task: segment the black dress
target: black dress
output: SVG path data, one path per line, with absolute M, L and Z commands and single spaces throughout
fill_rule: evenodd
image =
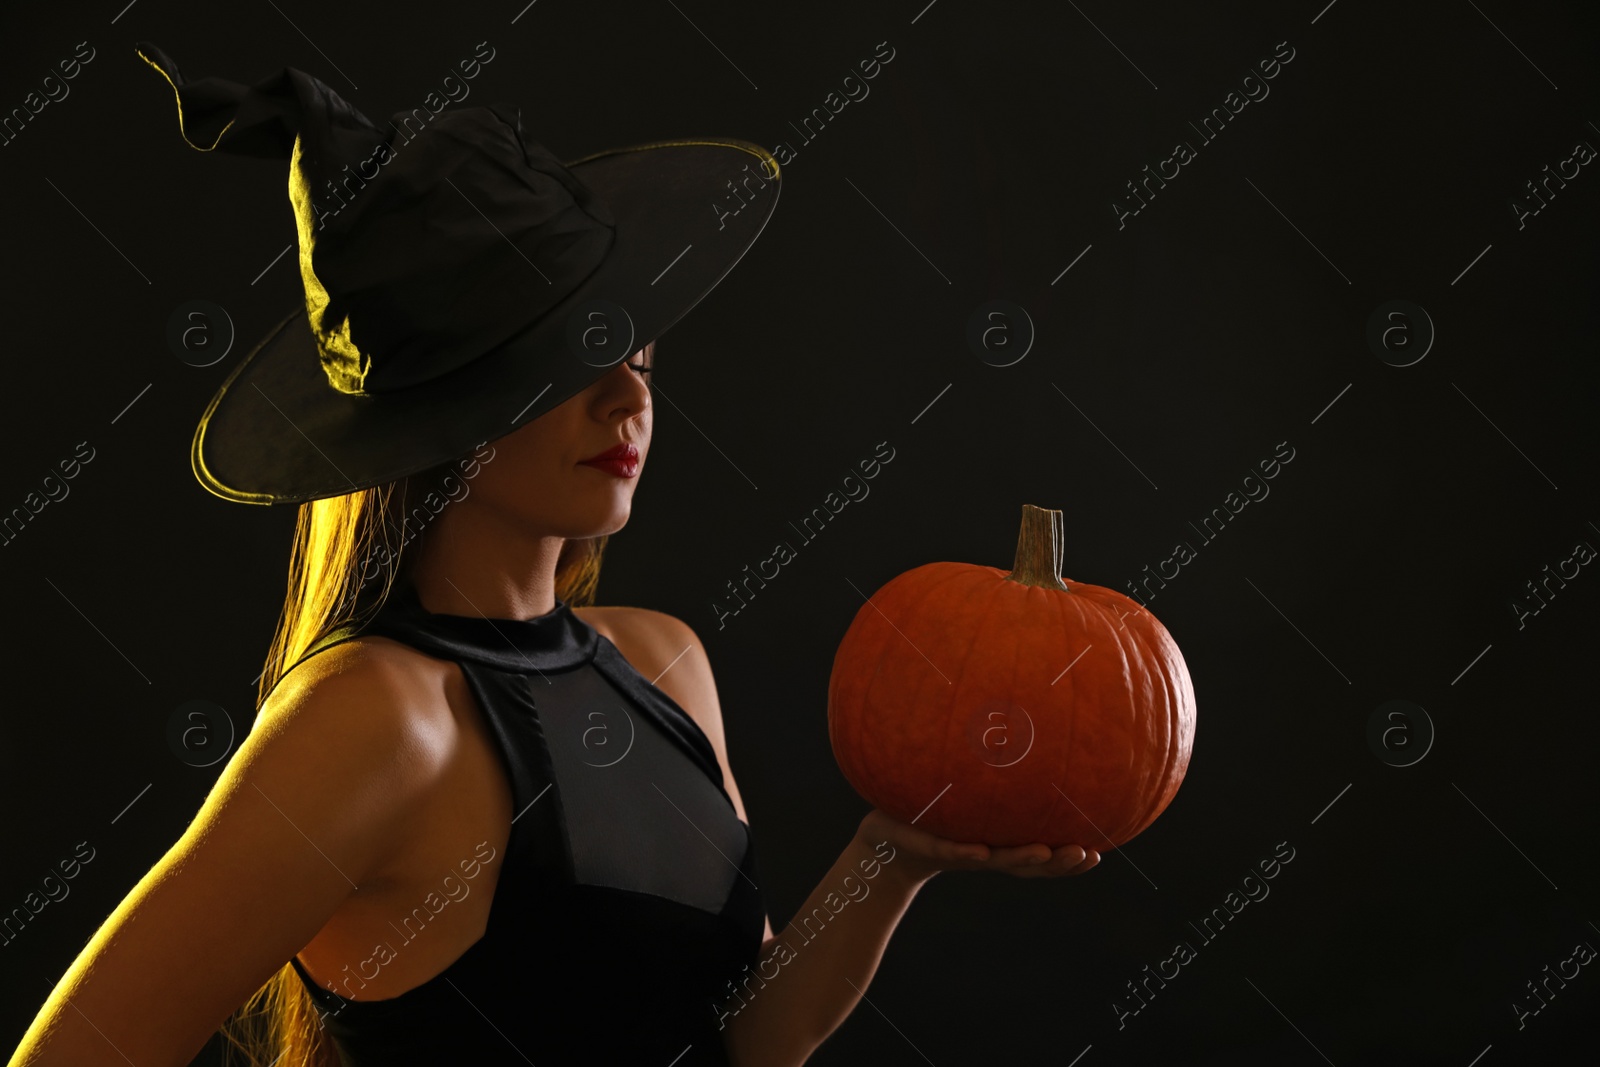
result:
M 712 746 L 698 726 L 672 699 L 638 674 L 611 643 L 559 601 L 552 612 L 527 621 L 428 613 L 410 585 L 397 584 L 381 612 L 368 623 L 332 631 L 297 660 L 355 636 L 383 635 L 460 666 L 487 723 L 511 786 L 514 819 L 504 855 L 466 841 L 458 868 L 440 871 L 440 887 L 390 923 L 395 932 L 365 960 L 353 960 L 328 981 L 338 992 L 317 985 L 296 957 L 293 961 L 345 1065 L 649 1064 L 656 1067 L 727 1064 L 722 1029 L 739 1006 L 739 981 L 754 972 L 766 917 L 749 829 L 732 808 Z M 440 974 L 394 998 L 362 1000 L 362 984 L 425 932 L 427 921 L 471 889 L 478 862 L 502 863 L 484 935 Z

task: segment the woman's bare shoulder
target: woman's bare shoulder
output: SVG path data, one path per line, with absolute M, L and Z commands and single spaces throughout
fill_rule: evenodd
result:
M 691 627 L 676 617 L 654 609 L 626 606 L 592 606 L 571 610 L 614 644 L 622 654 L 640 673 L 653 678 L 690 648 L 698 646 L 700 642 Z
M 640 607 L 613 605 L 594 605 L 572 608 L 572 613 L 588 624 L 618 647 L 630 661 L 629 648 L 643 651 L 641 644 L 662 633 L 676 620 L 662 612 Z
M 352 675 L 359 680 L 411 682 L 428 673 L 436 673 L 445 662 L 391 637 L 380 637 L 374 633 L 366 633 L 360 637 L 350 637 L 319 649 L 292 666 L 271 694 L 275 696 L 286 688 L 305 688 L 333 678 Z
M 400 641 L 376 635 L 366 635 L 333 644 L 299 661 L 279 682 L 262 706 L 259 718 L 269 719 L 309 703 L 353 702 L 368 706 L 382 704 L 413 714 L 438 706 L 440 702 L 425 699 L 429 693 L 440 693 L 451 664 L 426 655 Z
M 591 605 L 571 608 L 571 612 L 598 632 L 615 643 L 616 639 L 609 620 L 614 620 L 619 612 L 627 612 L 635 609 L 612 606 Z

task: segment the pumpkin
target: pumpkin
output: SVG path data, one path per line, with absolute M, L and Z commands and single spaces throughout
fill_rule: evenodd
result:
M 1185 661 L 1169 632 L 1147 609 L 1115 590 L 1061 578 L 1062 512 L 1025 504 L 1013 570 L 958 562 L 931 562 L 900 574 L 875 592 L 856 613 L 835 654 L 828 689 L 828 728 L 834 756 L 847 781 L 871 805 L 946 839 L 999 846 L 1076 844 L 1102 852 L 1120 846 L 1147 828 L 1174 798 L 1188 767 L 1196 724 L 1195 698 Z

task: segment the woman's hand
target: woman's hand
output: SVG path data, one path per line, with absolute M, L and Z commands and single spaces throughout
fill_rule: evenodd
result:
M 992 848 L 986 844 L 954 842 L 895 819 L 878 809 L 872 809 L 859 826 L 857 837 L 871 845 L 887 840 L 895 851 L 894 859 L 885 865 L 916 885 L 942 870 L 997 870 L 1020 877 L 1060 877 L 1084 873 L 1099 864 L 1099 852 L 1068 844 L 1054 849 L 1042 843 L 1011 847 Z

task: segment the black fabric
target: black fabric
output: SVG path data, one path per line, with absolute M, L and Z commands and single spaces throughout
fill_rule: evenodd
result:
M 169 81 L 178 100 L 180 130 L 187 142 L 205 151 L 280 159 L 290 164 L 290 198 L 296 215 L 307 310 L 329 384 L 342 392 L 375 395 L 431 381 L 477 358 L 533 324 L 596 272 L 613 245 L 615 221 L 606 205 L 522 125 L 520 109 L 510 104 L 458 107 L 430 117 L 418 133 L 405 132 L 412 112 L 396 112 L 382 129 L 325 83 L 301 70 L 287 67 L 250 87 L 218 76 L 187 80 L 171 57 L 146 40 L 136 52 Z
M 727 1065 L 722 1039 L 723 1005 L 756 963 L 766 917 L 750 830 L 733 811 L 709 740 L 677 703 L 638 674 L 612 643 L 572 613 L 566 602 L 532 621 L 429 614 L 409 585 L 400 585 L 373 621 L 329 633 L 296 662 L 344 640 L 378 634 L 459 664 L 490 729 L 512 789 L 514 818 L 495 890 L 485 934 L 442 973 L 395 998 L 362 1000 L 360 961 L 326 978 L 338 992 L 318 986 L 297 958 L 292 959 L 347 1067 L 423 1064 L 638 1064 Z M 397 957 L 420 931 L 400 924 L 386 945 Z
M 251 85 L 218 77 L 187 79 L 163 50 L 141 41 L 136 53 L 168 82 L 176 97 L 183 140 L 200 151 L 287 160 L 287 189 L 297 228 L 302 297 L 235 365 L 201 416 L 190 446 L 190 465 L 203 487 L 225 500 L 260 505 L 299 503 L 377 486 L 452 461 L 562 405 L 669 330 L 715 289 L 760 236 L 777 202 L 783 179 L 777 159 L 759 144 L 733 137 L 676 137 L 597 151 L 564 163 L 538 138 L 541 111 L 502 103 L 395 112 L 381 129 L 323 81 L 289 66 Z

